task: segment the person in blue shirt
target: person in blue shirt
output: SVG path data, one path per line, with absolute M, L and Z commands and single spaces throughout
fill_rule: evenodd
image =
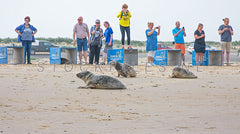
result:
M 185 49 L 184 38 L 186 35 L 184 26 L 183 28 L 180 28 L 180 23 L 178 20 L 175 24 L 176 26 L 172 31 L 172 33 L 174 37 L 175 45 L 174 43 L 175 49 L 180 49 L 182 54 L 183 65 L 185 65 L 185 58 L 184 53 L 185 55 Z
M 90 32 L 91 35 L 90 40 L 91 40 L 90 45 L 90 51 L 89 60 L 89 64 L 93 64 L 93 60 L 95 59 L 95 63 L 94 61 L 95 64 L 99 64 L 99 59 L 100 51 L 102 46 L 103 30 L 104 29 L 100 28 L 100 21 L 98 18 L 95 22 L 95 25 L 92 26 Z
M 224 63 L 224 54 L 226 50 L 226 58 L 228 67 L 231 64 L 229 63 L 230 57 L 230 51 L 232 43 L 232 36 L 234 33 L 233 34 L 233 29 L 229 24 L 229 18 L 225 18 L 224 20 L 223 18 L 224 24 L 220 26 L 218 30 L 219 34 L 220 36 L 221 34 L 221 43 L 222 51 L 223 55 L 222 53 L 222 59 Z
M 16 41 L 21 42 L 22 42 L 22 46 L 24 47 L 24 65 L 26 62 L 26 54 L 27 56 L 27 64 L 32 64 L 30 58 L 31 52 L 31 48 L 32 42 L 36 42 L 35 41 L 34 35 L 37 33 L 37 29 L 33 26 L 29 24 L 30 20 L 30 17 L 28 16 L 24 18 L 25 22 L 25 23 L 17 27 L 15 30 L 18 34 L 18 40 Z
M 160 26 L 156 27 L 152 27 L 154 26 L 154 23 L 150 22 L 148 24 L 148 28 L 145 32 L 147 38 L 146 45 L 146 50 L 148 53 L 148 61 L 147 66 L 152 66 L 155 64 L 153 63 L 155 52 L 157 49 L 157 36 L 160 35 Z M 158 29 L 158 32 L 155 30 Z
M 102 63 L 100 64 L 104 65 L 105 65 L 105 64 L 107 57 L 107 52 L 110 48 L 111 50 L 113 46 L 113 31 L 111 27 L 110 26 L 109 22 L 107 21 L 105 21 L 104 24 L 104 26 L 106 29 L 104 33 L 105 41 L 105 45 L 103 57 L 104 59 Z

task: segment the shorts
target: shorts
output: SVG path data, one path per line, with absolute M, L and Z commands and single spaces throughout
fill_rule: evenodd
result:
M 108 44 L 105 44 L 104 53 L 108 53 L 106 52 L 110 49 L 112 49 L 113 43 L 110 47 Z
M 180 49 L 182 54 L 185 54 L 185 44 L 175 43 L 175 49 Z
M 148 56 L 150 57 L 154 57 L 155 53 L 155 51 L 148 51 Z
M 194 43 L 194 49 L 196 53 L 205 53 L 205 45 L 204 44 Z
M 229 52 L 230 52 L 231 46 L 232 46 L 232 42 L 221 42 L 221 47 L 223 52 L 226 52 L 224 51 Z
M 88 47 L 87 49 L 87 39 L 86 38 L 82 39 L 77 38 L 77 50 L 79 51 L 83 51 L 81 50 L 86 51 L 87 51 Z

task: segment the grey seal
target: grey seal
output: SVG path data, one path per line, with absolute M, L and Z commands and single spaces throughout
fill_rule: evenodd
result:
M 61 58 L 61 64 L 71 64 L 71 61 L 65 58 Z
M 185 78 L 194 79 L 198 77 L 191 72 L 185 69 L 179 67 L 175 67 L 172 71 L 172 75 L 169 77 L 174 78 Z
M 122 82 L 117 79 L 110 76 L 104 75 L 96 75 L 92 73 L 89 71 L 85 71 L 81 72 L 75 75 L 79 78 L 83 80 L 86 84 L 86 88 L 103 89 L 126 89 L 126 87 Z
M 125 64 L 122 64 L 117 61 L 111 61 L 109 64 L 114 67 L 116 68 L 114 69 L 116 69 L 118 73 L 118 78 L 121 74 L 121 76 L 126 77 L 136 77 L 137 74 L 133 67 L 130 66 L 130 65 L 123 63 Z

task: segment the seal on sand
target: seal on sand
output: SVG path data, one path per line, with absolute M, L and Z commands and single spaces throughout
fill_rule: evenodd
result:
M 61 58 L 61 64 L 71 64 L 71 61 L 65 58 Z
M 137 74 L 133 67 L 130 66 L 130 65 L 123 63 L 125 64 L 122 64 L 117 61 L 111 61 L 109 64 L 114 67 L 116 68 L 114 69 L 116 69 L 118 73 L 118 78 L 121 74 L 121 76 L 126 77 L 136 77 Z
M 172 75 L 169 77 L 174 78 L 186 78 L 193 79 L 198 77 L 191 72 L 185 69 L 179 67 L 175 67 L 172 72 Z
M 122 82 L 115 78 L 105 75 L 95 75 L 89 71 L 85 71 L 81 72 L 75 75 L 79 78 L 83 80 L 86 84 L 86 88 L 104 89 L 126 89 L 126 87 Z

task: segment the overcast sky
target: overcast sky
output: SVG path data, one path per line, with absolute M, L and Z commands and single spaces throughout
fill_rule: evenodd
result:
M 218 28 L 223 23 L 222 19 L 225 17 L 230 17 L 230 24 L 234 30 L 233 41 L 240 40 L 240 19 L 239 12 L 240 0 L 161 0 L 85 0 L 0 0 L 1 5 L 0 12 L 0 38 L 4 38 L 8 37 L 15 38 L 17 35 L 14 30 L 17 26 L 24 23 L 24 16 L 31 16 L 31 24 L 35 26 L 38 30 L 36 37 L 65 37 L 72 38 L 72 32 L 74 24 L 77 24 L 77 16 L 83 16 L 85 24 L 87 22 L 89 29 L 94 23 L 95 19 L 99 18 L 102 22 L 108 20 L 114 31 L 114 39 L 120 40 L 120 36 L 119 21 L 116 17 L 121 8 L 123 3 L 129 4 L 129 10 L 132 14 L 131 23 L 131 40 L 138 40 L 145 41 L 146 39 L 145 31 L 147 28 L 147 22 L 151 21 L 157 25 L 161 25 L 161 33 L 157 40 L 162 41 L 173 41 L 172 30 L 175 26 L 175 23 L 178 19 L 181 23 L 181 26 L 185 27 L 187 35 L 185 41 L 189 42 L 194 40 L 193 34 L 197 27 L 198 23 L 203 23 L 207 41 L 219 41 Z

